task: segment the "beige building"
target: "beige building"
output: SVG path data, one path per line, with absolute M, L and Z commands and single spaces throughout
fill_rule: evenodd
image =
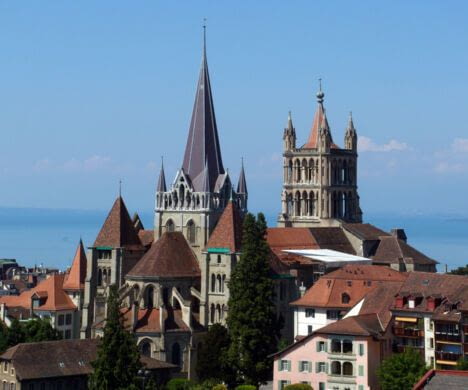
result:
M 296 132 L 289 113 L 287 126 L 284 131 L 283 138 L 283 189 L 281 199 L 282 209 L 278 219 L 278 226 L 287 227 L 338 226 L 340 221 L 353 222 L 361 222 L 362 216 L 357 189 L 357 134 L 350 116 L 344 139 L 344 149 L 334 143 L 323 103 L 324 99 L 324 94 L 321 89 L 317 94 L 318 105 L 314 118 L 311 131 L 307 142 L 300 147 L 296 147 Z

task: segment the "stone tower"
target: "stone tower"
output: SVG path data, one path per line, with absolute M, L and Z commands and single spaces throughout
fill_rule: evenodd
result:
M 359 204 L 359 196 L 357 190 L 357 135 L 351 115 L 350 116 L 344 139 L 344 148 L 340 148 L 333 141 L 324 106 L 324 94 L 320 87 L 317 97 L 318 106 L 314 118 L 311 131 L 307 141 L 302 147 L 296 147 L 296 132 L 292 122 L 291 114 L 289 114 L 287 124 L 283 136 L 283 156 L 284 174 L 282 196 L 282 210 L 278 219 L 278 227 L 289 227 L 337 226 L 342 222 L 362 222 L 362 214 Z
M 242 169 L 237 192 L 234 189 L 231 180 L 223 165 L 214 108 L 206 54 L 206 39 L 204 33 L 204 42 L 202 60 L 194 104 L 184 156 L 183 163 L 170 187 L 166 186 L 164 169 L 162 166 L 156 192 L 155 207 L 155 227 L 154 232 L 156 241 L 165 231 L 181 231 L 184 235 L 199 259 L 209 237 L 228 202 L 232 200 L 239 204 L 244 211 L 247 209 L 247 194 L 244 174 Z

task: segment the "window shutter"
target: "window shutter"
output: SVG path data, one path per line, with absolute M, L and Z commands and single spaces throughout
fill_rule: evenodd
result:
M 302 370 L 302 361 L 299 361 L 298 364 L 298 371 L 301 372 Z
M 325 371 L 328 375 L 329 369 L 329 363 L 325 363 Z
M 282 390 L 282 382 L 280 379 L 278 382 L 278 390 Z
M 320 352 L 320 343 L 318 340 L 316 343 L 316 352 Z
M 316 362 L 315 367 L 315 372 L 318 373 L 319 373 L 319 362 Z
M 324 351 L 327 352 L 328 352 L 328 342 L 325 342 L 324 345 Z
M 359 366 L 359 376 L 364 376 L 364 366 L 360 365 Z
M 309 361 L 308 364 L 308 372 L 311 373 L 312 371 L 312 362 Z
M 359 344 L 359 352 L 360 356 L 363 356 L 364 354 L 364 344 Z
M 289 360 L 287 362 L 288 370 L 290 373 L 291 369 L 291 361 Z

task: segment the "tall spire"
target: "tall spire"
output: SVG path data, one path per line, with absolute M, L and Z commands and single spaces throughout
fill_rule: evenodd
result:
M 166 192 L 167 190 L 165 177 L 164 168 L 163 157 L 161 157 L 161 168 L 159 177 L 158 182 L 157 188 L 157 192 Z
M 191 181 L 195 191 L 201 191 L 203 184 L 203 175 L 206 163 L 210 174 L 208 178 L 210 191 L 214 190 L 215 184 L 218 176 L 225 173 L 222 161 L 212 95 L 207 61 L 206 48 L 206 25 L 203 28 L 203 52 L 202 61 L 189 131 L 182 168 Z
M 210 175 L 209 170 L 209 166 L 207 162 L 205 162 L 205 167 L 203 173 L 203 179 L 202 186 L 201 190 L 204 192 L 211 192 L 210 189 L 210 184 L 209 179 Z
M 288 116 L 287 127 L 286 129 L 291 131 L 292 133 L 294 130 L 293 124 L 292 120 L 291 111 L 288 111 Z
M 329 127 L 325 111 L 323 104 L 325 94 L 322 90 L 322 83 L 320 78 L 319 80 L 319 90 L 316 95 L 318 104 L 317 109 L 315 113 L 313 122 L 309 138 L 307 142 L 303 147 L 306 148 L 318 148 L 318 138 L 320 129 L 324 128 L 329 130 Z
M 347 130 L 353 130 L 355 131 L 353 120 L 352 114 L 351 110 L 349 114 L 348 125 Z
M 247 187 L 245 175 L 243 159 L 242 157 L 241 164 L 241 169 L 239 178 L 238 182 L 237 191 L 238 194 L 247 194 Z

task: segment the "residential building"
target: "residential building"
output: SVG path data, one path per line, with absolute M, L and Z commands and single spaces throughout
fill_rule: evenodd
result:
M 413 390 L 464 390 L 468 389 L 468 372 L 459 370 L 439 370 L 431 369 L 413 386 Z
M 88 377 L 93 371 L 91 364 L 97 357 L 97 351 L 99 340 L 88 339 L 84 340 L 65 340 L 29 343 L 19 344 L 10 348 L 0 356 L 0 381 L 3 389 L 12 390 L 42 390 L 46 389 L 67 390 L 87 390 Z M 145 370 L 151 372 L 151 376 L 155 378 L 159 385 L 164 384 L 178 367 L 171 364 L 154 359 L 142 355 L 141 362 Z

